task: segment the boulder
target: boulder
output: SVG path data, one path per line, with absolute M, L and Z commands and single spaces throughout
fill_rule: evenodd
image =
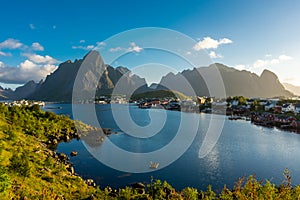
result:
M 88 179 L 85 181 L 88 186 L 96 187 L 96 184 L 93 179 Z
M 73 151 L 70 153 L 70 157 L 71 155 L 73 157 L 78 155 L 78 152 L 77 151 Z

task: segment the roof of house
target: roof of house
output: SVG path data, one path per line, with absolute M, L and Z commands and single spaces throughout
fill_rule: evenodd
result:
M 281 107 L 283 108 L 287 108 L 292 104 L 285 104 Z

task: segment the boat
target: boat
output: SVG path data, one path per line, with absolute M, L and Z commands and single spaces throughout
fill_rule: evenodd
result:
M 149 167 L 151 169 L 157 169 L 159 165 L 159 163 L 157 162 L 152 162 L 151 160 Z

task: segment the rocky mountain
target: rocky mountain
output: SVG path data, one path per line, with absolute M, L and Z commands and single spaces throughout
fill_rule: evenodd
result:
M 295 94 L 296 95 L 300 96 L 300 86 L 296 86 L 288 83 L 283 83 L 284 87 L 289 91 Z
M 191 70 L 184 70 L 183 72 L 176 74 L 170 73 L 163 77 L 160 82 L 158 89 L 165 89 L 166 87 L 172 90 L 176 90 L 184 94 L 189 95 L 193 95 L 195 93 L 200 96 L 214 96 L 218 94 L 210 94 L 207 86 L 204 80 L 207 79 L 210 83 L 212 87 L 218 88 L 217 81 L 209 80 L 215 77 L 214 73 L 217 68 L 223 80 L 226 93 L 227 96 L 234 96 L 257 97 L 275 97 L 284 96 L 289 97 L 293 94 L 285 89 L 284 86 L 280 83 L 278 77 L 272 72 L 268 70 L 264 70 L 260 76 L 245 70 L 241 71 L 226 66 L 218 63 L 206 67 L 195 68 Z M 187 88 L 184 83 L 186 81 L 190 84 L 192 89 Z
M 108 65 L 105 65 L 98 51 L 90 51 L 84 58 L 73 62 L 69 60 L 59 65 L 58 69 L 51 74 L 47 76 L 45 81 L 31 94 L 26 98 L 31 99 L 49 101 L 63 101 L 70 102 L 72 99 L 72 94 L 79 100 L 89 99 L 96 91 L 96 96 L 111 94 L 116 87 L 117 89 L 116 94 L 128 93 L 135 88 L 147 89 L 147 85 L 144 79 L 132 74 L 127 68 L 121 67 L 114 68 Z
M 287 91 L 279 81 L 277 76 L 273 72 L 266 70 L 259 76 L 246 70 L 240 71 L 217 63 L 206 67 L 202 67 L 186 70 L 176 74 L 170 73 L 163 77 L 159 84 L 153 84 L 148 88 L 145 79 L 134 74 L 128 69 L 120 66 L 115 68 L 109 65 L 105 65 L 98 51 L 90 51 L 84 58 L 73 62 L 69 60 L 59 65 L 58 69 L 51 74 L 47 76 L 44 82 L 36 83 L 31 81 L 13 91 L 9 89 L 0 88 L 0 99 L 21 99 L 23 98 L 35 100 L 68 102 L 72 101 L 72 97 L 77 101 L 112 94 L 124 94 L 130 97 L 134 92 L 135 94 L 158 90 L 172 90 L 177 91 L 189 96 L 195 95 L 202 96 L 213 96 L 218 97 L 218 92 L 214 91 L 210 93 L 205 81 L 209 81 L 209 86 L 219 90 L 223 80 L 227 96 L 264 97 L 275 97 L 282 96 L 289 97 L 293 95 L 291 92 Z M 216 74 L 221 74 L 221 79 L 217 78 Z
M 4 90 L 4 88 L 0 86 L 0 100 L 14 99 L 12 98 L 14 98 L 14 94 L 13 90 L 6 88 Z
M 17 88 L 16 89 L 13 93 L 13 99 L 18 100 L 25 98 L 32 94 L 42 85 L 43 81 L 42 80 L 38 83 L 33 82 L 35 81 L 30 81 L 25 84 L 24 85 Z

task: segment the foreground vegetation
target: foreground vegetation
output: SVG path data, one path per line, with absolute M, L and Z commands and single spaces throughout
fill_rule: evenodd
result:
M 233 189 L 224 188 L 220 194 L 216 194 L 209 185 L 206 191 L 197 191 L 197 189 L 189 187 L 177 192 L 169 183 L 151 179 L 151 183 L 142 188 L 137 188 L 127 187 L 122 189 L 114 190 L 107 188 L 101 189 L 97 187 L 89 186 L 86 182 L 69 170 L 71 167 L 50 149 L 53 145 L 54 140 L 68 139 L 69 136 L 76 136 L 76 131 L 74 122 L 67 117 L 58 115 L 40 110 L 38 106 L 26 107 L 10 107 L 0 104 L 0 199 L 187 199 L 191 200 L 196 199 L 296 199 L 300 198 L 300 186 L 291 187 L 291 177 L 287 169 L 284 173 L 285 178 L 283 183 L 277 186 L 269 182 L 259 182 L 251 175 L 247 180 L 239 179 Z

